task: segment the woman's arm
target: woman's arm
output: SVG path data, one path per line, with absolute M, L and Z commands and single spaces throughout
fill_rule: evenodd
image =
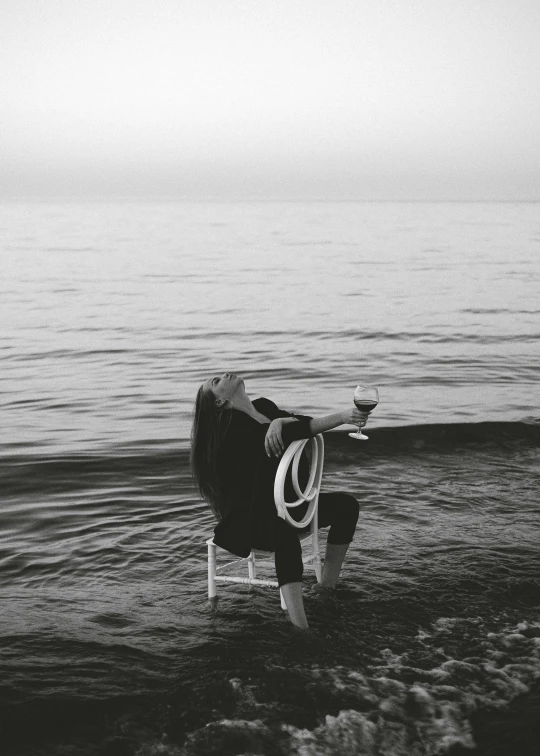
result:
M 344 411 L 333 414 L 311 419 L 309 422 L 310 429 L 313 436 L 344 424 L 365 425 L 368 417 L 369 413 L 359 411 L 355 406 Z
M 312 437 L 343 424 L 353 424 L 363 428 L 370 413 L 362 412 L 354 407 L 337 413 L 316 418 L 303 417 L 299 419 L 292 416 L 278 418 L 272 421 L 265 438 L 265 447 L 267 455 L 279 457 L 290 443 L 295 440 Z
M 301 421 L 294 417 L 281 417 L 273 420 L 270 424 L 265 437 L 265 449 L 267 456 L 281 457 L 286 447 L 294 440 L 301 438 L 308 438 L 310 433 L 309 428 L 309 419 Z M 290 427 L 293 423 L 295 427 Z

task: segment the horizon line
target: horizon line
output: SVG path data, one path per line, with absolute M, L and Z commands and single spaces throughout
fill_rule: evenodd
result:
M 80 196 L 54 195 L 49 197 L 43 196 L 20 196 L 0 197 L 0 203 L 35 202 L 65 202 L 81 203 L 86 202 L 173 202 L 190 204 L 207 203 L 225 204 L 230 203 L 349 203 L 368 204 L 397 203 L 440 204 L 470 204 L 474 203 L 487 204 L 532 204 L 540 202 L 540 198 L 502 198 L 498 199 L 478 198 L 461 199 L 455 198 L 434 199 L 418 198 L 405 199 L 401 198 L 380 199 L 352 198 L 290 198 L 234 197 L 230 198 L 216 197 L 181 197 L 173 195 L 149 195 L 144 197 L 127 195 L 93 196 Z

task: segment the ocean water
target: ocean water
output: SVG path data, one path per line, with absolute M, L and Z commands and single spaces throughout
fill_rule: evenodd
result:
M 540 370 L 540 204 L 531 203 L 7 203 L 0 206 L 1 437 L 0 446 L 0 752 L 4 756 L 150 756 L 378 754 L 388 756 L 473 753 L 518 756 L 537 754 L 540 689 L 540 420 L 538 382 Z M 188 464 L 191 415 L 196 388 L 208 376 L 229 369 L 244 376 L 250 396 L 268 396 L 283 407 L 315 415 L 349 407 L 356 383 L 376 383 L 382 398 L 368 425 L 369 442 L 355 443 L 343 430 L 326 434 L 325 490 L 350 490 L 362 503 L 359 524 L 334 601 L 306 595 L 306 613 L 317 634 L 307 640 L 293 633 L 274 589 L 222 586 L 216 607 L 207 604 L 205 539 L 212 533 L 213 518 L 193 487 Z

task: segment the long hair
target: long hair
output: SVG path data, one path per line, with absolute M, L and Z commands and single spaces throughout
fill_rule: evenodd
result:
M 197 392 L 191 438 L 191 469 L 196 484 L 201 495 L 209 504 L 215 516 L 220 519 L 220 506 L 223 494 L 218 467 L 220 446 L 231 420 L 232 408 L 228 401 L 223 407 L 217 407 L 215 403 L 215 396 L 211 390 L 203 391 L 202 385 Z

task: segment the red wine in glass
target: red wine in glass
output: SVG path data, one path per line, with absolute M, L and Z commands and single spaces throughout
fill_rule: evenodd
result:
M 354 405 L 361 411 L 369 413 L 376 407 L 379 401 L 379 397 L 377 388 L 370 386 L 362 386 L 358 385 L 354 393 Z M 368 440 L 368 436 L 362 433 L 360 426 L 357 433 L 349 433 L 349 437 L 359 440 Z

